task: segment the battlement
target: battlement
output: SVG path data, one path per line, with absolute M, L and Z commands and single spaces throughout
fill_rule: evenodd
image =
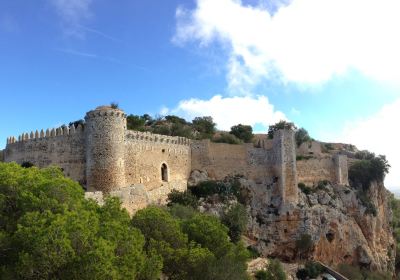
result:
M 83 128 L 80 124 L 76 127 L 76 129 L 74 125 L 68 126 L 64 125 L 60 127 L 56 128 L 49 128 L 45 130 L 44 129 L 33 131 L 29 133 L 23 133 L 16 138 L 15 136 L 8 137 L 7 140 L 6 144 L 8 145 L 13 144 L 20 142 L 25 142 L 38 139 L 42 139 L 55 137 L 60 136 L 66 136 L 71 135 L 78 134 L 83 132 Z
M 94 110 L 88 111 L 85 117 L 85 120 L 92 118 L 103 117 L 109 116 L 125 118 L 127 117 L 127 114 L 126 114 L 121 110 L 117 108 L 113 108 L 109 106 L 99 106 Z
M 187 138 L 183 137 L 171 136 L 162 135 L 158 134 L 154 134 L 149 132 L 143 132 L 130 130 L 126 130 L 126 139 L 129 140 L 143 141 L 147 142 L 160 143 L 169 144 L 180 145 L 189 146 L 191 142 L 191 140 Z

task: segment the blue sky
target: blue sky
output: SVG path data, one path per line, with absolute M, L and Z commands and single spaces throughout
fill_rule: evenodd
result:
M 265 131 L 268 125 L 284 117 L 306 128 L 314 138 L 328 141 L 351 142 L 363 148 L 387 155 L 393 167 L 386 183 L 392 188 L 400 187 L 400 155 L 396 141 L 398 125 L 393 121 L 400 116 L 400 44 L 397 38 L 399 5 L 395 0 L 370 1 L 350 0 L 295 0 L 291 1 L 183 0 L 110 1 L 104 0 L 5 0 L 0 2 L 0 95 L 1 99 L 0 148 L 5 148 L 6 137 L 37 129 L 52 127 L 83 118 L 85 112 L 99 105 L 116 101 L 127 113 L 176 114 L 189 118 L 199 115 L 212 115 L 222 130 L 239 122 L 251 124 L 257 131 Z

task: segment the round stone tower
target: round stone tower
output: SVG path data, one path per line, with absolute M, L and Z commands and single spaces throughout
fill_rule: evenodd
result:
M 101 106 L 87 113 L 85 117 L 86 124 L 85 129 L 86 153 L 86 167 L 87 191 L 102 191 L 107 193 L 125 186 L 125 167 L 124 156 L 125 146 L 126 114 L 122 110 L 108 106 Z

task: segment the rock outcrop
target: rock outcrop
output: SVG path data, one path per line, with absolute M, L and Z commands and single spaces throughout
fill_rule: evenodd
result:
M 346 263 L 380 271 L 394 271 L 395 247 L 390 224 L 391 218 L 391 212 L 388 202 L 388 193 L 382 183 L 372 183 L 368 191 L 364 193 L 343 185 L 328 185 L 308 189 L 307 194 L 299 189 L 299 204 L 290 208 L 275 208 L 272 203 L 269 203 L 271 198 L 267 186 L 261 187 L 250 180 L 241 179 L 242 187 L 250 191 L 252 195 L 249 203 L 250 221 L 247 234 L 251 245 L 264 256 L 277 257 L 285 261 L 294 261 L 299 258 L 314 259 L 333 266 L 342 263 Z M 310 238 L 309 249 L 306 244 L 300 244 L 300 239 L 305 236 Z

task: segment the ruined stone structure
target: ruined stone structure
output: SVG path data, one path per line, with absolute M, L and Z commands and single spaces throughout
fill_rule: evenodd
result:
M 358 197 L 358 191 L 348 186 L 348 168 L 355 160 L 353 146 L 344 144 L 331 144 L 314 141 L 307 142 L 297 147 L 292 129 L 276 131 L 272 140 L 263 135 L 257 135 L 256 142 L 237 145 L 213 142 L 209 140 L 193 141 L 188 139 L 127 130 L 126 115 L 122 110 L 104 106 L 86 113 L 84 125 L 70 126 L 25 133 L 17 138 L 8 137 L 6 149 L 0 152 L 0 160 L 19 163 L 30 162 L 40 167 L 56 165 L 63 169 L 65 175 L 77 181 L 87 190 L 86 196 L 103 203 L 103 193 L 119 197 L 130 214 L 150 204 L 163 204 L 172 189 L 185 190 L 188 184 L 193 185 L 206 180 L 237 179 L 242 190 L 246 190 L 249 220 L 246 236 L 247 242 L 265 256 L 278 257 L 283 260 L 290 261 L 296 258 L 296 242 L 302 234 L 310 235 L 314 244 L 309 257 L 329 264 L 349 263 L 383 271 L 394 271 L 395 246 L 390 225 L 391 213 L 388 207 L 388 195 L 382 183 L 376 182 L 372 184 L 367 196 L 376 208 L 376 216 L 367 213 L 367 208 Z M 201 202 L 200 210 L 215 213 L 224 209 L 224 205 L 210 206 L 207 200 Z M 303 183 L 313 189 L 307 193 L 298 188 L 298 183 Z
M 136 209 L 149 203 L 165 201 L 166 196 L 172 189 L 185 190 L 192 169 L 206 171 L 211 179 L 222 180 L 227 176 L 242 175 L 269 188 L 273 198 L 270 202 L 276 206 L 293 205 L 298 204 L 298 181 L 312 185 L 321 180 L 327 180 L 340 184 L 347 184 L 347 160 L 345 155 L 332 156 L 304 161 L 296 161 L 296 148 L 294 138 L 294 131 L 288 130 L 277 131 L 272 140 L 267 139 L 259 141 L 258 145 L 251 144 L 235 145 L 209 142 L 209 140 L 195 141 L 180 137 L 174 137 L 127 130 L 126 125 L 126 114 L 121 110 L 104 105 L 86 113 L 85 125 L 69 126 L 26 133 L 17 138 L 13 137 L 7 138 L 7 145 L 3 155 L 6 162 L 14 161 L 18 163 L 30 162 L 40 167 L 55 165 L 61 167 L 66 175 L 79 182 L 91 193 L 97 192 L 110 193 L 121 196 L 123 200 L 129 200 L 128 204 L 136 204 L 129 209 Z M 144 198 L 139 201 L 132 198 L 133 194 Z M 134 187 L 130 191 L 126 189 Z

